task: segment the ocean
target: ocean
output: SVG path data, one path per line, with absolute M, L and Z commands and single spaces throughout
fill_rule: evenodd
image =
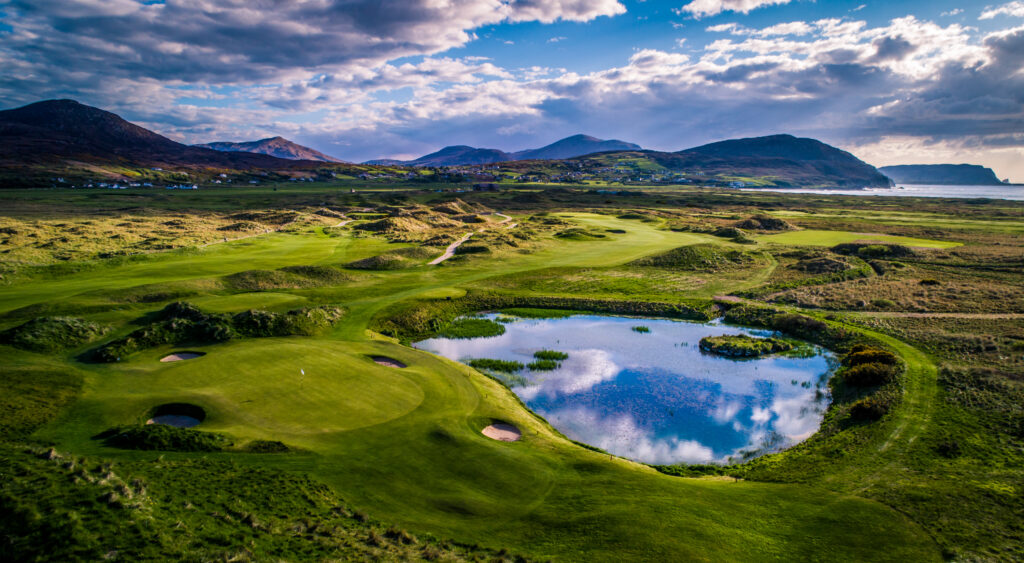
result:
M 767 191 L 785 193 L 802 193 L 867 196 L 918 197 L 967 198 L 985 198 L 1024 201 L 1024 185 L 991 185 L 985 186 L 904 184 L 890 189 L 872 188 L 857 190 L 809 189 L 768 189 L 742 188 L 746 191 Z

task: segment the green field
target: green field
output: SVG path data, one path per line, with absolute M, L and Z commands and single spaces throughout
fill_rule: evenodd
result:
M 545 202 L 545 215 L 500 196 L 482 195 L 476 201 L 513 216 L 523 237 L 507 245 L 498 225 L 472 239 L 489 250 L 430 266 L 420 259 L 402 270 L 353 271 L 343 265 L 415 245 L 348 229 L 329 235 L 320 226 L 265 234 L 242 240 L 131 257 L 22 268 L 0 292 L 0 331 L 39 316 L 77 316 L 111 327 L 100 340 L 48 355 L 0 345 L 7 390 L 39 405 L 48 402 L 47 387 L 14 385 L 39 368 L 81 376 L 81 389 L 36 421 L 23 409 L 0 409 L 0 421 L 26 431 L 6 437 L 11 447 L 54 447 L 58 452 L 140 469 L 147 463 L 224 463 L 244 473 L 266 471 L 312 478 L 369 518 L 423 536 L 543 560 L 758 560 L 929 561 L 954 556 L 1012 557 L 1013 523 L 998 524 L 1019 486 L 1007 498 L 965 514 L 985 513 L 982 540 L 964 540 L 972 523 L 955 519 L 936 525 L 932 510 L 944 501 L 942 479 L 954 479 L 943 460 L 923 447 L 951 430 L 937 419 L 946 410 L 937 378 L 939 358 L 917 346 L 833 314 L 829 322 L 892 347 L 909 366 L 896 409 L 876 423 L 825 432 L 799 447 L 724 472 L 732 476 L 678 477 L 572 443 L 526 409 L 510 390 L 471 368 L 419 351 L 369 329 L 393 310 L 411 320 L 419 309 L 444 311 L 473 296 L 614 299 L 623 302 L 694 303 L 759 287 L 783 267 L 774 249 L 868 240 L 938 251 L 960 248 L 964 240 L 809 229 L 755 236 L 757 244 L 739 244 L 710 234 L 667 229 L 670 222 L 693 217 L 675 205 L 654 203 L 664 195 L 625 198 L 612 206 L 642 203 L 652 220 L 620 219 L 600 208 Z M 154 345 L 111 364 L 88 363 L 82 353 L 145 325 L 153 313 L 181 299 L 215 314 L 260 309 L 277 312 L 320 305 L 342 307 L 346 314 L 332 329 L 313 336 L 284 336 Z M 235 444 L 229 452 L 201 453 L 121 450 L 95 437 L 112 427 L 143 423 L 156 405 L 181 402 L 200 405 L 208 416 L 197 429 L 226 434 Z M 746 261 L 707 270 L 636 266 L 634 261 L 692 244 L 745 253 Z M 344 281 L 292 285 L 270 281 L 263 290 L 237 289 L 224 276 L 255 270 L 273 271 L 294 266 L 321 266 L 344 274 Z M 1020 474 L 1008 469 L 996 477 L 967 457 L 959 459 L 959 475 L 1001 486 Z M 481 436 L 480 430 L 495 419 L 513 423 L 523 431 L 523 440 L 504 444 Z M 255 558 L 307 559 L 321 557 L 298 546 L 268 548 L 258 542 Z M 256 454 L 239 451 L 255 440 L 283 441 L 290 453 Z M 603 236 L 589 240 L 560 239 L 548 219 Z M 110 547 L 141 554 L 144 534 L 109 540 Z M 174 350 L 200 350 L 205 357 L 166 364 L 158 360 Z M 389 356 L 409 366 L 401 369 L 376 364 L 371 356 Z M 252 192 L 234 204 L 259 206 L 266 192 Z M 172 541 L 156 557 L 177 558 L 186 553 Z M 778 303 L 778 308 L 824 318 L 824 313 Z M 44 518 L 57 525 L 69 516 L 59 510 Z M 234 553 L 240 546 L 225 538 L 221 553 Z M 186 526 L 201 529 L 200 515 L 186 516 Z M 204 209 L 232 205 L 224 201 L 202 200 Z M 204 480 L 202 470 L 189 469 L 190 479 Z M 425 201 L 434 196 L 413 193 L 411 201 Z
M 873 233 L 862 233 L 838 231 L 804 230 L 759 236 L 759 241 L 790 245 L 823 246 L 833 246 L 845 243 L 870 241 L 887 244 L 895 244 L 915 248 L 950 248 L 961 246 L 961 242 L 888 235 Z

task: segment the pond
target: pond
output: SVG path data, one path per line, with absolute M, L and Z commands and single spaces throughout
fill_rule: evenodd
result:
M 501 336 L 467 339 L 434 338 L 415 343 L 416 347 L 459 361 L 487 358 L 531 364 L 537 351 L 552 350 L 568 353 L 568 358 L 551 371 L 535 371 L 525 368 L 513 374 L 498 374 L 527 405 L 570 438 L 634 460 L 655 464 L 698 463 L 727 463 L 790 447 L 816 433 L 829 402 L 827 382 L 837 364 L 833 356 L 824 349 L 805 344 L 797 352 L 738 361 L 708 354 L 698 349 L 701 337 L 728 334 L 768 335 L 772 332 L 720 324 L 588 315 L 554 319 L 515 319 Z M 488 314 L 491 320 L 503 315 Z

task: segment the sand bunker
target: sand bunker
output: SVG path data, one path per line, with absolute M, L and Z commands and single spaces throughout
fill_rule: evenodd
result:
M 500 441 L 511 442 L 520 440 L 521 436 L 521 432 L 516 426 L 506 423 L 495 423 L 486 427 L 482 430 L 482 434 L 492 439 Z
M 158 406 L 152 410 L 152 417 L 147 420 L 146 424 L 160 424 L 182 428 L 187 428 L 195 426 L 199 424 L 204 420 L 206 415 L 204 409 L 195 405 L 184 403 L 172 403 Z
M 182 352 L 176 352 L 162 358 L 161 358 L 160 362 L 172 362 L 193 359 L 206 355 L 202 352 L 180 351 Z
M 404 363 L 389 357 L 383 356 L 377 356 L 375 355 L 370 358 L 377 364 L 389 367 L 402 369 L 408 367 Z

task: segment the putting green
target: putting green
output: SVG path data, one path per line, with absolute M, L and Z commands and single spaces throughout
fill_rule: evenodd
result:
M 962 246 L 960 242 L 934 240 L 900 236 L 865 233 L 857 233 L 844 231 L 800 230 L 768 235 L 763 235 L 755 237 L 759 242 L 769 242 L 786 245 L 807 246 L 834 246 L 840 244 L 861 241 L 867 241 L 888 244 L 895 244 L 918 248 L 934 248 L 941 249 Z

